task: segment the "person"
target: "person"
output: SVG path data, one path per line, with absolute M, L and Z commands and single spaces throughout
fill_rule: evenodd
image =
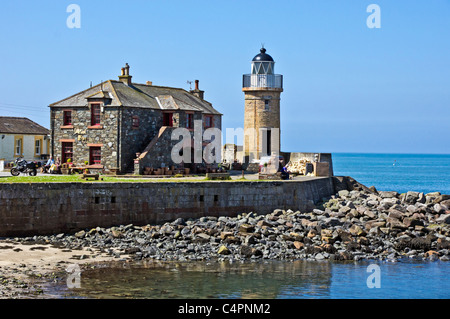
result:
M 288 180 L 289 178 L 289 172 L 286 167 L 285 165 L 283 168 L 282 166 L 281 174 L 281 178 L 284 180 Z
M 57 158 L 56 162 L 52 164 L 49 170 L 50 173 L 58 173 L 58 172 L 60 168 L 60 160 L 61 159 Z
M 52 164 L 54 164 L 54 161 L 52 157 L 50 155 L 50 157 L 47 162 L 43 168 L 43 173 L 44 173 L 48 172 Z

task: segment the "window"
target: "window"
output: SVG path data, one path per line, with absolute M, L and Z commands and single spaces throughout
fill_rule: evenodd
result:
M 206 117 L 205 115 L 204 124 L 205 128 L 209 128 L 213 127 L 213 117 L 209 115 L 207 115 Z
M 91 104 L 91 125 L 93 126 L 100 125 L 101 115 L 101 105 L 98 103 L 94 104 Z
M 62 163 L 67 163 L 67 160 L 70 159 L 73 163 L 73 143 L 71 142 L 63 142 L 62 145 Z
M 265 100 L 265 110 L 268 111 L 269 111 L 270 107 L 269 109 L 269 100 Z
M 100 165 L 101 163 L 101 147 L 90 147 L 89 151 L 90 155 L 90 165 Z
M 138 128 L 139 126 L 139 117 L 137 116 L 133 116 L 132 119 L 132 128 Z
M 63 113 L 63 125 L 72 125 L 72 111 L 68 110 L 65 110 Z
M 168 126 L 172 127 L 173 125 L 173 113 L 163 113 L 163 126 Z
M 194 127 L 194 114 L 190 113 L 188 113 L 186 117 L 186 127 L 189 129 L 193 129 Z
M 41 153 L 41 147 L 42 143 L 40 139 L 36 139 L 35 142 L 35 155 L 40 155 Z
M 15 155 L 22 155 L 22 146 L 23 142 L 22 138 L 16 138 L 15 143 Z

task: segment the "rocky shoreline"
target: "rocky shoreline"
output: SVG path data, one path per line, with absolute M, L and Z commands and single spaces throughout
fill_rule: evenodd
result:
M 177 261 L 228 260 L 232 261 L 259 260 L 327 260 L 346 261 L 379 260 L 394 262 L 405 258 L 422 261 L 450 261 L 450 195 L 410 192 L 401 194 L 364 188 L 359 190 L 342 190 L 330 198 L 316 204 L 316 208 L 304 212 L 278 209 L 267 215 L 258 215 L 254 213 L 243 214 L 236 217 L 204 217 L 186 220 L 181 218 L 159 225 L 124 225 L 108 228 L 97 227 L 80 231 L 74 234 L 63 234 L 3 239 L 3 243 L 15 245 L 30 245 L 57 248 L 67 253 L 79 252 L 70 258 L 80 263 L 91 264 L 101 261 L 137 261 L 144 260 Z M 4 275 L 0 266 L 0 277 L 5 281 L 15 282 Z M 60 270 L 71 260 L 59 262 Z M 14 287 L 23 287 L 26 283 L 19 281 Z M 20 272 L 20 266 L 15 270 Z
M 175 260 L 180 261 L 217 259 L 222 260 L 264 259 L 357 260 L 367 259 L 396 260 L 403 257 L 433 260 L 449 261 L 450 237 L 450 196 L 437 193 L 426 194 L 415 192 L 400 194 L 396 192 L 358 191 L 341 190 L 330 199 L 317 204 L 317 208 L 309 212 L 304 212 L 278 209 L 267 215 L 258 215 L 253 213 L 243 214 L 236 217 L 203 217 L 193 220 L 185 220 L 180 218 L 162 225 L 148 225 L 144 226 L 122 225 L 117 227 L 83 230 L 71 235 L 65 234 L 16 238 L 17 241 L 54 245 L 68 249 L 88 248 L 113 257 L 137 260 L 148 258 L 159 260 Z

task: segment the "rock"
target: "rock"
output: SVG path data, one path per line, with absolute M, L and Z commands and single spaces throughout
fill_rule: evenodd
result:
M 365 211 L 364 209 L 364 215 L 372 219 L 376 218 L 376 214 L 370 210 L 366 209 Z
M 230 231 L 224 231 L 226 232 L 221 232 L 220 237 L 221 240 L 223 240 L 230 236 L 233 236 L 234 234 L 234 232 Z
M 447 209 L 445 210 L 450 210 L 450 199 L 448 200 L 441 201 L 439 204 L 440 204 L 440 205 L 445 207 Z
M 76 238 L 83 238 L 85 236 L 86 232 L 83 230 L 76 232 L 75 235 Z
M 248 224 L 244 223 L 239 226 L 239 232 L 244 233 L 253 233 L 255 229 L 255 226 Z
M 338 229 L 337 232 L 338 237 L 340 238 L 342 242 L 349 242 L 353 240 L 352 237 L 352 235 L 348 232 L 341 229 Z
M 307 237 L 311 239 L 315 237 L 317 235 L 317 231 L 314 229 L 312 229 L 308 232 Z
M 339 208 L 339 212 L 345 214 L 349 213 L 351 210 L 351 208 L 347 206 L 343 206 Z
M 424 257 L 429 259 L 431 261 L 435 261 L 439 259 L 439 253 L 435 251 L 430 250 L 428 251 L 424 254 Z
M 329 229 L 322 229 L 321 232 L 321 236 L 324 237 L 332 237 L 332 235 L 333 231 Z
M 391 208 L 389 212 L 389 213 L 388 217 L 393 218 L 400 220 L 403 218 L 403 214 L 402 212 L 395 209 L 393 209 Z
M 226 246 L 222 245 L 222 247 L 221 245 L 217 252 L 220 255 L 227 255 L 231 254 L 231 252 Z
M 273 216 L 280 216 L 284 214 L 284 211 L 280 209 L 275 209 L 272 213 Z
M 378 191 L 379 196 L 382 198 L 397 198 L 398 194 L 399 196 L 398 192 L 392 191 Z
M 315 255 L 315 259 L 317 260 L 321 260 L 325 259 L 324 255 L 321 253 L 319 253 Z
M 396 218 L 388 217 L 387 222 L 390 224 L 390 228 L 393 229 L 393 228 L 404 229 L 408 228 L 407 226 L 398 219 Z
M 359 226 L 354 224 L 350 227 L 349 232 L 354 236 L 364 236 L 366 234 L 364 230 Z
M 366 229 L 370 229 L 378 227 L 384 227 L 386 223 L 385 221 L 379 221 L 375 220 L 373 221 L 368 221 L 365 223 L 365 227 Z
M 409 191 L 408 191 L 405 196 L 403 201 L 407 204 L 415 204 L 419 199 L 420 192 L 419 194 L 419 192 Z
M 112 229 L 111 232 L 112 236 L 115 238 L 119 238 L 123 237 L 123 233 L 120 231 L 116 229 Z
M 443 201 L 450 200 L 450 195 L 439 195 L 439 197 L 438 195 L 434 201 L 436 203 L 441 203 Z
M 347 190 L 342 190 L 338 192 L 338 196 L 341 197 L 348 197 L 349 195 L 349 191 Z
M 290 234 L 290 236 L 293 240 L 294 241 L 302 241 L 304 237 L 304 236 L 298 233 L 294 232 L 290 232 L 289 236 Z
M 256 225 L 259 227 L 268 226 L 268 227 L 272 227 L 274 226 L 273 223 L 266 220 L 259 220 Z
M 203 233 L 198 233 L 200 234 L 197 234 L 194 240 L 195 242 L 206 243 L 210 241 L 211 240 L 211 236 L 207 234 Z
M 182 218 L 177 218 L 173 223 L 173 225 L 184 225 L 182 226 L 186 225 L 185 220 Z
M 343 224 L 338 218 L 334 217 L 329 217 L 324 219 L 323 218 L 323 223 L 325 227 L 332 227 L 339 226 Z
M 303 249 L 305 245 L 304 244 L 304 243 L 298 241 L 294 241 L 293 244 L 295 248 L 299 250 Z
M 436 220 L 437 223 L 441 223 L 450 224 L 450 214 L 441 214 Z
M 441 205 L 437 203 L 437 205 L 436 203 L 433 207 L 434 212 L 438 213 L 439 214 L 443 214 L 441 213 L 445 212 L 445 208 Z
M 238 238 L 234 236 L 230 236 L 226 237 L 223 241 L 224 243 L 231 244 L 240 244 L 241 242 L 242 241 Z
M 418 211 L 418 207 L 414 205 L 408 205 L 406 209 L 409 213 L 413 214 L 417 212 Z
M 419 219 L 411 217 L 405 217 L 404 219 L 403 217 L 403 222 L 406 227 L 424 226 L 424 222 Z

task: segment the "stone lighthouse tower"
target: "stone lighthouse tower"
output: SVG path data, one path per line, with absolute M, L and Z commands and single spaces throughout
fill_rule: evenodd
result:
M 251 63 L 251 74 L 243 74 L 243 91 L 245 95 L 244 138 L 244 152 L 245 160 L 249 162 L 253 159 L 260 159 L 261 156 L 272 155 L 272 154 L 279 155 L 280 149 L 280 96 L 283 89 L 283 79 L 282 75 L 274 74 L 274 66 L 275 62 L 271 56 L 267 54 L 265 48 L 261 48 L 260 53 L 255 56 Z

